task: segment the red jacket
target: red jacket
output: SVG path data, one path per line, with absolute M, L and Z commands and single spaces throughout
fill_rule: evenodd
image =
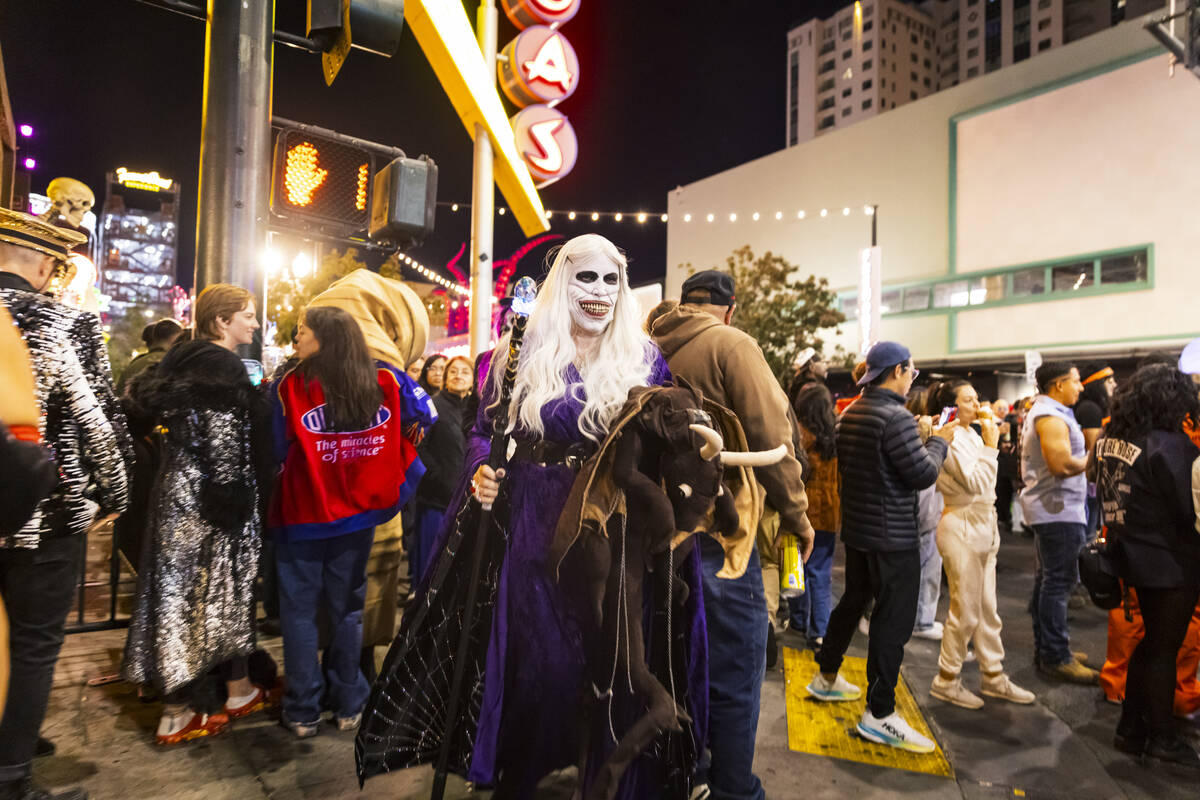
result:
M 378 361 L 377 378 L 385 399 L 366 429 L 350 432 L 325 431 L 324 394 L 320 383 L 291 371 L 283 377 L 273 390 L 276 453 L 282 465 L 269 516 L 270 528 L 299 539 L 326 538 L 373 527 L 394 517 L 401 505 L 411 497 L 425 471 L 414 445 L 403 433 L 416 421 L 424 430 L 436 417 L 436 411 L 428 395 L 406 374 Z

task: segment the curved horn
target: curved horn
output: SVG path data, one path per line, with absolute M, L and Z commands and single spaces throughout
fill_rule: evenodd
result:
M 782 460 L 787 454 L 787 447 L 781 444 L 777 448 L 766 451 L 757 451 L 743 452 L 725 451 L 720 454 L 722 465 L 726 467 L 734 467 L 741 466 L 752 467 L 772 465 Z
M 704 442 L 700 452 L 701 458 L 707 461 L 712 459 L 722 452 L 724 444 L 721 435 L 714 429 L 704 425 L 698 424 L 690 424 L 688 428 L 701 436 Z

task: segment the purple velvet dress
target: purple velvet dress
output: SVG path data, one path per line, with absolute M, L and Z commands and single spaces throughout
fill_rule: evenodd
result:
M 584 610 L 562 590 L 572 577 L 564 570 L 559 585 L 545 559 L 576 473 L 564 465 L 543 466 L 520 460 L 510 464 L 495 511 L 499 535 L 488 537 L 479 606 L 481 619 L 476 621 L 465 718 L 455 732 L 451 769 L 482 785 L 500 783 L 503 796 L 534 798 L 536 783 L 551 771 L 580 763 L 581 741 L 589 732 L 584 717 L 585 698 L 593 696 L 583 645 Z M 438 713 L 447 681 L 433 674 L 446 672 L 444 640 L 457 641 L 454 604 L 460 584 L 466 583 L 466 555 L 472 545 L 470 529 L 478 504 L 467 500 L 466 487 L 479 465 L 487 461 L 491 426 L 485 412 L 492 399 L 485 390 L 474 430 L 468 440 L 464 473 L 442 527 L 431 566 L 373 689 L 356 745 L 360 776 L 432 761 L 441 742 L 444 716 Z M 707 704 L 706 652 L 698 557 L 680 568 L 695 589 L 682 629 L 688 643 L 689 712 L 696 721 L 692 734 L 702 744 Z M 569 389 L 566 396 L 543 407 L 544 441 L 567 444 L 585 441 L 577 425 L 584 404 Z M 623 798 L 646 797 L 649 784 L 660 784 L 661 776 L 638 760 L 621 788 Z M 671 378 L 665 361 L 656 348 L 649 383 L 658 386 Z M 480 385 L 485 387 L 490 358 L 483 358 L 480 367 Z M 569 388 L 582 383 L 573 365 L 567 374 Z M 513 436 L 524 439 L 519 427 Z

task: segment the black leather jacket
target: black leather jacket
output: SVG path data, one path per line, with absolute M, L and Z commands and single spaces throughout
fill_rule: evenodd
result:
M 918 491 L 934 484 L 947 453 L 947 442 L 934 436 L 923 444 L 914 418 L 904 405 L 904 397 L 894 392 L 874 386 L 867 388 L 860 399 L 846 409 L 838 425 L 838 460 L 842 483 L 842 537 L 846 545 L 867 551 L 897 551 L 917 548 L 919 544 L 918 517 Z

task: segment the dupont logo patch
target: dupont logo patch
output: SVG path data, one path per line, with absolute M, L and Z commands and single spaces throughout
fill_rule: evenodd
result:
M 326 404 L 321 404 L 303 415 L 300 422 L 306 430 L 312 433 L 320 434 L 333 433 L 327 429 L 325 414 Z M 356 431 L 348 431 L 336 432 L 340 434 L 363 433 L 384 425 L 391 418 L 391 412 L 385 406 L 381 405 L 369 424 L 366 428 Z

